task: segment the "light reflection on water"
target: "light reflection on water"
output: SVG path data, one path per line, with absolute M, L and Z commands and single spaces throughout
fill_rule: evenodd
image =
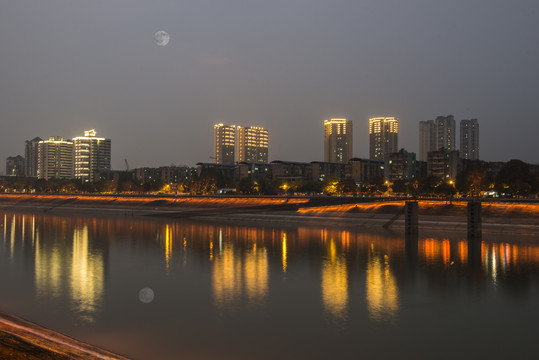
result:
M 398 234 L 383 231 L 371 232 L 307 227 L 287 228 L 265 228 L 184 222 L 4 213 L 0 257 L 1 269 L 6 276 L 0 283 L 3 289 L 8 289 L 0 299 L 0 310 L 10 311 L 82 338 L 95 339 L 94 334 L 117 329 L 110 341 L 98 340 L 98 344 L 138 358 L 152 358 L 158 346 L 163 359 L 174 352 L 179 337 L 189 338 L 193 328 L 201 327 L 216 336 L 223 336 L 223 345 L 240 358 L 241 342 L 234 346 L 232 339 L 240 337 L 253 343 L 276 348 L 267 357 L 277 356 L 281 350 L 270 339 L 277 336 L 271 329 L 291 329 L 281 335 L 282 346 L 298 346 L 303 335 L 316 344 L 329 336 L 339 344 L 339 357 L 353 357 L 354 351 L 345 340 L 352 341 L 354 333 L 379 337 L 371 339 L 372 346 L 386 335 L 373 333 L 372 324 L 391 324 L 404 338 L 413 326 L 434 326 L 431 315 L 421 319 L 416 302 L 429 304 L 431 311 L 446 310 L 444 303 L 450 298 L 452 303 L 471 302 L 460 286 L 465 284 L 488 297 L 488 304 L 499 303 L 505 312 L 510 307 L 520 317 L 518 305 L 504 302 L 492 289 L 499 288 L 510 293 L 522 291 L 529 297 L 537 296 L 537 271 L 539 267 L 539 245 L 532 237 L 513 241 L 487 236 L 474 247 L 460 234 L 420 237 L 412 247 Z M 143 286 L 150 286 L 156 290 L 156 300 L 142 309 L 134 299 Z M 312 349 L 302 349 L 312 358 L 323 358 L 334 352 L 314 344 Z M 140 320 L 143 327 L 134 331 L 133 323 L 150 311 L 152 316 Z M 196 352 L 202 350 L 194 345 L 198 340 L 191 339 L 184 344 Z M 254 335 L 258 332 L 272 335 L 267 339 Z M 343 336 L 339 331 L 349 331 L 350 337 Z M 152 341 L 138 341 L 153 335 Z M 152 335 L 148 335 L 145 327 L 152 328 Z M 118 344 L 130 344 L 131 349 Z

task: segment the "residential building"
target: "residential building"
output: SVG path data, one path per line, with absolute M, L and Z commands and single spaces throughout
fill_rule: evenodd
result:
M 435 147 L 435 151 L 441 150 L 443 148 L 449 151 L 456 150 L 456 144 L 455 121 L 453 115 L 449 115 L 445 116 L 440 116 L 436 117 L 435 122 L 436 143 Z
M 428 175 L 432 175 L 439 178 L 443 180 L 451 181 L 455 181 L 457 174 L 459 170 L 459 151 L 453 150 L 449 150 L 442 148 L 441 150 L 429 152 L 428 155 L 427 169 Z
M 321 182 L 328 179 L 332 179 L 341 180 L 345 178 L 346 174 L 346 164 L 338 163 L 321 162 L 317 161 L 313 161 L 311 164 L 311 169 L 312 179 L 315 181 L 319 181 Z
M 385 155 L 398 151 L 398 119 L 393 117 L 378 117 L 369 119 L 369 138 L 370 144 L 369 159 L 376 160 L 384 161 Z
M 11 176 L 24 176 L 25 166 L 25 158 L 20 155 L 19 155 L 12 157 L 8 157 L 6 160 L 6 175 Z
M 196 173 L 196 168 L 185 166 L 164 166 L 158 168 L 160 175 L 161 180 L 165 183 L 175 183 L 175 184 L 184 182 L 190 180 Z
M 245 127 L 237 126 L 238 162 L 255 162 L 268 163 L 269 134 L 267 130 L 261 127 L 251 126 Z
M 427 161 L 427 153 L 436 150 L 436 129 L 434 120 L 429 120 L 425 121 L 419 121 L 419 161 Z
M 227 164 L 205 163 L 197 163 L 197 176 L 200 178 L 211 178 L 229 180 L 234 180 L 237 178 L 236 174 L 238 166 L 235 164 Z
M 239 180 L 247 178 L 251 180 L 255 180 L 261 178 L 266 178 L 271 180 L 272 176 L 272 167 L 270 163 L 256 162 L 240 162 L 238 165 Z
M 340 163 L 342 164 L 347 163 L 350 158 L 352 158 L 353 148 L 353 126 L 351 120 L 341 119 L 332 119 L 330 120 L 324 120 L 324 162 L 333 163 Z
M 43 140 L 39 137 L 35 137 L 34 139 L 25 141 L 25 170 L 24 172 L 27 177 L 37 177 L 38 163 L 38 146 L 39 142 Z
M 310 163 L 303 162 L 299 162 L 285 161 L 276 160 L 271 162 L 272 172 L 272 180 L 284 180 L 297 181 L 311 178 L 311 168 Z
M 72 179 L 74 176 L 74 147 L 73 142 L 58 136 L 51 137 L 47 140 L 43 140 L 38 143 L 38 164 L 37 177 L 41 179 Z
M 399 180 L 410 181 L 416 178 L 416 154 L 408 152 L 402 148 L 399 152 L 389 154 L 386 158 L 384 170 L 384 176 L 386 180 L 392 181 Z
M 468 160 L 479 160 L 479 125 L 477 119 L 472 119 L 470 120 L 460 120 L 460 158 Z
M 96 137 L 96 131 L 92 129 L 84 132 L 84 136 L 77 137 L 73 138 L 74 152 L 74 172 L 75 178 L 79 179 L 83 182 L 92 182 L 98 180 L 98 174 L 111 169 L 111 139 L 102 138 Z
M 359 158 L 351 158 L 346 166 L 346 176 L 353 179 L 357 183 L 364 183 L 372 180 L 376 178 L 382 178 L 384 175 L 384 161 L 380 160 L 365 159 Z
M 234 164 L 235 162 L 236 129 L 236 125 L 226 125 L 222 124 L 214 124 L 214 130 L 215 156 L 214 154 L 215 164 Z

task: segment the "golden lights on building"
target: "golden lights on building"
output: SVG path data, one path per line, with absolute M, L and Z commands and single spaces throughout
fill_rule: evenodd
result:
M 369 119 L 369 140 L 370 144 L 369 151 L 369 158 L 376 160 L 384 160 L 384 156 L 387 154 L 393 153 L 398 151 L 398 136 L 399 128 L 398 119 L 394 117 L 377 117 Z
M 239 126 L 237 127 L 238 149 L 238 162 L 257 162 L 268 163 L 269 134 L 267 130 L 261 127 L 251 126 L 245 127 Z
M 269 135 L 268 130 L 257 126 L 249 126 L 245 127 L 233 125 L 226 125 L 221 123 L 214 125 L 214 147 L 215 151 L 214 158 L 216 164 L 234 164 L 236 161 L 236 149 L 237 151 L 237 162 L 261 162 L 268 163 Z
M 73 138 L 74 154 L 74 172 L 75 178 L 79 179 L 84 182 L 92 182 L 97 180 L 97 174 L 102 171 L 111 170 L 111 139 L 100 138 L 96 136 L 96 131 L 92 129 L 84 132 L 84 136 L 77 137 Z
M 41 179 L 72 179 L 74 176 L 74 145 L 72 141 L 65 140 L 61 137 L 51 137 L 47 140 L 39 141 L 37 148 L 38 149 L 37 164 L 37 177 Z
M 343 119 L 331 119 L 329 120 L 324 120 L 324 161 L 334 163 L 347 163 L 353 156 L 353 124 L 351 120 Z
M 221 123 L 214 125 L 214 138 L 215 148 L 214 158 L 216 164 L 234 164 L 235 160 L 236 129 L 236 125 L 226 125 Z

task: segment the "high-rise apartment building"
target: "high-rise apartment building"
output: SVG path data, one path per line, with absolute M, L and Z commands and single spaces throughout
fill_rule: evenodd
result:
M 47 180 L 52 179 L 72 179 L 74 176 L 74 150 L 73 141 L 65 140 L 61 137 L 55 136 L 57 137 L 50 137 L 49 140 L 43 140 L 38 143 L 38 167 L 37 174 L 38 178 Z
M 97 138 L 95 130 L 84 131 L 84 136 L 73 138 L 74 154 L 74 172 L 75 178 L 82 180 L 84 182 L 92 182 L 98 179 L 98 173 L 102 171 L 111 170 L 111 139 Z
M 25 141 L 25 175 L 28 177 L 37 177 L 38 163 L 38 146 L 39 142 L 44 140 L 38 137 L 33 138 L 35 139 Z
M 439 150 L 443 148 L 450 151 L 452 150 L 456 150 L 456 144 L 455 121 L 453 115 L 448 115 L 446 116 L 440 116 L 436 117 L 435 121 L 436 133 L 436 143 L 435 150 Z
M 479 125 L 477 119 L 473 119 L 469 120 L 460 120 L 460 157 L 464 159 L 475 160 L 479 160 Z
M 351 120 L 341 119 L 333 119 L 329 120 L 324 120 L 324 161 L 332 163 L 346 163 L 352 158 L 353 146 L 353 128 Z
M 425 121 L 419 121 L 419 161 L 427 161 L 428 152 L 438 150 L 434 147 L 436 147 L 436 129 L 434 120 L 429 120 Z
M 214 156 L 216 164 L 234 164 L 235 160 L 236 129 L 235 125 L 214 124 L 215 140 L 215 156 Z
M 379 160 L 383 161 L 386 154 L 394 153 L 398 151 L 398 119 L 393 117 L 380 117 L 369 119 L 369 133 L 370 147 L 369 155 L 370 159 Z
M 261 127 L 250 126 L 246 127 L 237 126 L 238 152 L 238 162 L 255 162 L 268 163 L 268 155 L 269 135 L 268 130 Z

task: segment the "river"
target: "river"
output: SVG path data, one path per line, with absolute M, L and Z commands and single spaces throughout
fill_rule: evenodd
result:
M 539 243 L 536 235 L 520 235 L 485 233 L 472 250 L 463 231 L 420 233 L 417 239 L 405 239 L 401 230 L 336 228 L 276 224 L 271 227 L 234 226 L 223 224 L 170 220 L 91 216 L 61 216 L 0 211 L 0 310 L 19 316 L 72 337 L 136 359 L 377 359 L 532 358 L 536 351 L 539 320 Z

